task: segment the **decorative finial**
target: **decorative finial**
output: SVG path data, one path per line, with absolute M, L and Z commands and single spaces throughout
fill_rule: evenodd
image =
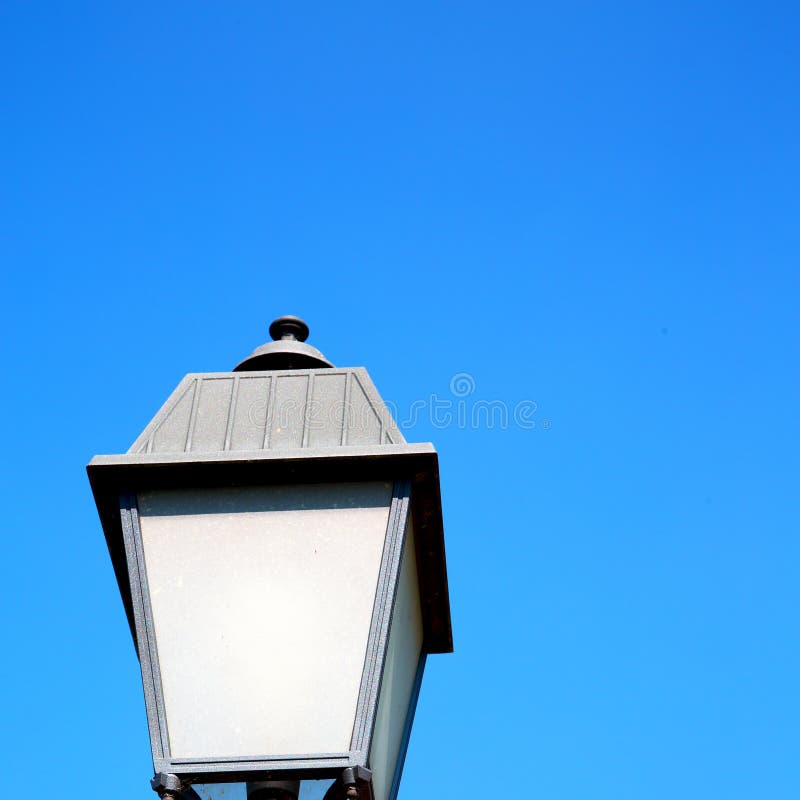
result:
M 247 358 L 234 367 L 234 371 L 251 371 L 331 368 L 333 366 L 319 350 L 305 343 L 309 333 L 309 327 L 303 320 L 295 316 L 285 315 L 274 320 L 268 330 L 273 341 L 259 347 Z
M 309 328 L 305 321 L 296 316 L 288 315 L 284 315 L 274 320 L 269 327 L 269 333 L 273 340 L 295 340 L 303 343 L 308 338 L 309 332 Z

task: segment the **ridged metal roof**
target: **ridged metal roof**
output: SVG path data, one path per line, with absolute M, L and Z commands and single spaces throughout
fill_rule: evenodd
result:
M 129 454 L 217 453 L 364 445 L 404 444 L 405 440 L 364 368 L 327 368 L 303 370 L 189 374 L 181 382 L 129 450 Z

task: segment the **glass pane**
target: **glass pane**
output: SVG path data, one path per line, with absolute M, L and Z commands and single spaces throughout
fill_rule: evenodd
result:
M 140 521 L 172 756 L 178 758 L 345 753 L 349 748 L 391 498 L 391 483 L 368 483 L 153 492 L 138 495 Z
M 391 789 L 396 765 L 399 757 L 405 725 L 412 697 L 423 641 L 423 627 L 420 603 L 413 526 L 409 517 L 407 537 L 404 547 L 392 625 L 388 644 L 370 756 L 370 766 L 373 772 L 374 800 L 387 800 Z

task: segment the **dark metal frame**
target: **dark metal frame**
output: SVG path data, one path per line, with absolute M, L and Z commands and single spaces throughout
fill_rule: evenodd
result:
M 432 447 L 423 445 L 391 445 L 296 453 L 259 453 L 257 457 L 210 458 L 136 455 L 95 457 L 88 471 L 139 653 L 155 771 L 177 775 L 183 783 L 272 779 L 337 777 L 345 767 L 360 766 L 367 768 L 407 528 L 412 514 L 415 522 L 424 631 L 423 646 L 390 797 L 396 796 L 427 653 L 452 651 L 436 454 Z M 394 487 L 350 749 L 345 753 L 313 754 L 235 758 L 177 759 L 171 757 L 136 501 L 136 492 L 146 489 L 188 488 L 385 479 L 393 479 Z

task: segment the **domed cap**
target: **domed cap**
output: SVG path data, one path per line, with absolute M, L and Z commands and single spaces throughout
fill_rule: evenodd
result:
M 298 317 L 287 315 L 274 320 L 268 329 L 273 341 L 259 347 L 233 369 L 234 372 L 254 371 L 329 368 L 334 367 L 319 350 L 305 343 L 309 333 L 308 325 Z

